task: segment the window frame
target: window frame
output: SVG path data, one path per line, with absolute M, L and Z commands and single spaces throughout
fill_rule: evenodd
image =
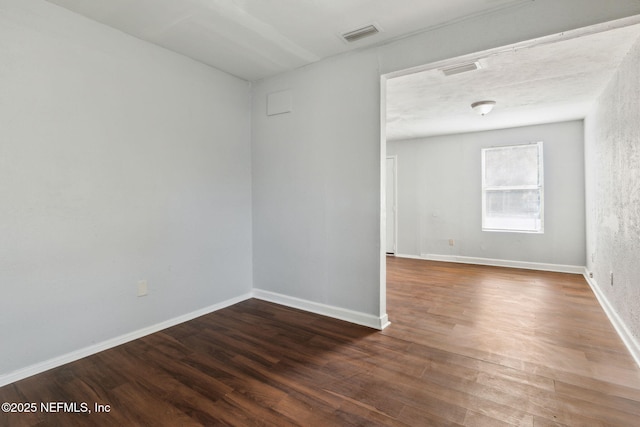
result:
M 521 233 L 534 234 L 544 234 L 544 183 L 543 142 L 540 141 L 521 144 L 514 144 L 481 148 L 481 166 L 482 180 L 481 184 L 482 212 L 482 220 L 481 227 L 482 231 L 491 232 Z M 514 229 L 487 227 L 486 222 L 487 192 L 494 191 L 512 191 L 515 190 L 535 190 L 539 191 L 540 203 L 539 210 L 540 208 L 539 229 Z M 538 185 L 516 185 L 494 186 L 487 186 L 485 182 L 486 180 L 486 167 L 485 156 L 487 151 L 504 149 L 518 147 L 528 146 L 532 145 L 537 145 L 538 167 Z

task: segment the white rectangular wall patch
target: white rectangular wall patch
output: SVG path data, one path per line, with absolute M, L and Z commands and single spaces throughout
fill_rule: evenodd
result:
M 292 111 L 292 97 L 291 90 L 285 90 L 276 92 L 267 95 L 267 115 L 270 116 L 280 114 L 288 113 Z

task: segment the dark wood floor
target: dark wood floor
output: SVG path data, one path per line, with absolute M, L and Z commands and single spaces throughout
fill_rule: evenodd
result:
M 405 426 L 457 425 L 472 426 L 640 426 L 640 371 L 620 341 L 582 276 L 388 258 L 388 311 L 393 325 L 381 332 L 256 300 L 251 300 L 30 378 L 0 388 L 0 402 L 86 402 L 92 413 L 36 413 L 26 414 L 0 413 L 0 426 L 129 426 L 252 425 L 353 426 L 376 425 Z M 94 404 L 110 405 L 109 413 L 95 413 Z

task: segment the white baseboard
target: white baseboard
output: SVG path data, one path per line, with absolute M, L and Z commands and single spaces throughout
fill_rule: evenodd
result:
M 390 323 L 386 314 L 379 317 L 334 306 L 327 305 L 311 301 L 259 289 L 253 288 L 253 295 L 254 298 L 314 313 L 368 327 L 379 330 L 386 328 Z
M 185 322 L 235 304 L 251 298 L 253 296 L 249 293 L 180 316 L 104 341 L 30 366 L 18 370 L 7 374 L 0 375 L 0 387 L 46 371 L 51 369 L 80 359 L 120 345 L 162 330 Z
M 415 259 L 419 260 L 423 260 L 426 259 L 420 256 L 404 254 L 400 254 L 396 253 L 397 254 L 391 255 L 398 258 Z
M 563 265 L 557 264 L 542 263 L 519 261 L 472 257 L 452 255 L 423 254 L 414 258 L 437 261 L 483 265 L 534 270 L 578 274 L 583 274 L 584 266 Z M 409 258 L 414 256 L 402 256 Z
M 585 267 L 583 274 L 588 284 L 589 284 L 601 306 L 620 337 L 631 354 L 639 368 L 640 366 L 640 342 L 635 338 L 622 320 L 612 306 L 605 295 L 600 289 L 596 281 L 590 277 L 588 270 Z

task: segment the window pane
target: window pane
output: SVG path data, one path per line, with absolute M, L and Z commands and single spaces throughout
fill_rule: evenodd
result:
M 532 231 L 539 231 L 541 227 L 541 190 L 506 190 L 486 191 L 485 196 L 485 214 L 483 228 L 494 229 Z
M 485 149 L 485 186 L 493 187 L 499 186 L 539 185 L 538 162 L 538 145 L 532 144 L 526 145 Z

